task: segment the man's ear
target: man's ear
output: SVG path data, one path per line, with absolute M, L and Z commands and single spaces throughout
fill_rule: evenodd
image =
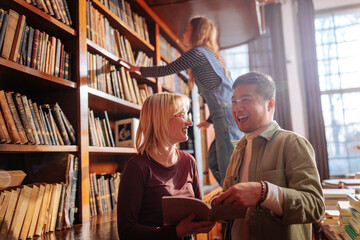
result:
M 275 99 L 274 98 L 270 98 L 268 101 L 268 109 L 269 111 L 273 109 L 275 106 Z

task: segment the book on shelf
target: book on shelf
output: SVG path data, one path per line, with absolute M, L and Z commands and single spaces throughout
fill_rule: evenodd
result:
M 14 214 L 10 231 L 8 235 L 8 239 L 18 239 L 20 234 L 21 228 L 24 221 L 25 216 L 27 209 L 28 211 L 29 200 L 31 195 L 32 189 L 31 187 L 25 185 L 20 188 L 20 192 Z
M 1 53 L 4 46 L 4 40 L 6 31 L 8 24 L 9 18 L 10 16 L 8 12 L 5 12 L 2 22 L 0 30 L 0 53 Z
M 11 228 L 12 221 L 14 214 L 17 202 L 20 192 L 20 188 L 15 189 L 11 190 L 11 193 L 8 205 L 7 204 L 6 212 L 4 216 L 0 230 L 0 240 L 6 240 Z
M 66 188 L 66 184 L 65 183 L 61 183 L 61 193 L 59 202 L 59 206 L 58 211 L 56 215 L 56 219 L 55 230 L 61 230 L 63 228 L 64 218 L 64 204 Z
M 22 102 L 21 96 L 19 93 L 15 93 L 13 96 L 15 100 L 16 105 L 21 121 L 23 124 L 24 130 L 26 134 L 27 139 L 30 144 L 35 144 L 35 141 L 32 129 L 29 122 L 28 118 L 26 114 L 24 106 Z
M 238 218 L 243 218 L 246 212 L 246 208 L 235 208 L 230 205 L 219 204 L 215 206 L 211 205 L 212 201 L 215 197 L 208 204 L 201 200 L 196 198 L 179 196 L 164 196 L 162 199 L 162 204 L 163 220 L 164 224 L 175 225 L 184 218 L 188 216 L 193 213 L 195 213 L 195 220 L 200 221 L 201 220 L 213 221 L 226 220 Z
M 33 184 L 31 194 L 29 198 L 28 208 L 26 212 L 21 230 L 19 237 L 19 239 L 24 240 L 27 238 L 27 234 L 28 234 L 32 218 L 35 213 L 34 214 L 35 207 L 39 192 L 39 186 Z
M 9 59 L 11 50 L 12 49 L 13 41 L 14 39 L 17 26 L 20 15 L 15 11 L 11 9 L 9 9 L 9 18 L 5 34 L 4 39 L 3 45 L 1 53 L 1 56 L 6 59 Z
M 8 131 L 6 125 L 5 120 L 2 113 L 2 111 L 0 108 L 0 130 L 1 142 L 4 143 L 11 143 L 11 139 Z
M 1 108 L 6 125 L 11 139 L 12 143 L 20 143 L 20 137 L 18 133 L 18 131 L 9 106 L 7 100 L 4 90 L 0 90 L 0 102 Z
M 116 208 L 117 199 L 116 197 L 118 194 L 118 188 L 120 181 L 120 175 L 122 175 L 119 172 L 115 173 L 101 173 L 103 174 L 90 173 L 90 198 L 91 203 L 90 208 L 92 216 L 106 212 L 112 210 Z
M 19 54 L 19 50 L 20 46 L 21 38 L 23 35 L 24 29 L 26 26 L 25 22 L 26 20 L 26 16 L 24 15 L 20 15 L 18 21 L 14 36 L 13 42 L 10 53 L 9 58 L 12 61 L 17 62 L 17 59 L 20 58 Z

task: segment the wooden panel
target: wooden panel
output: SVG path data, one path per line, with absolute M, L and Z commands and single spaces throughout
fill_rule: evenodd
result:
M 225 48 L 236 46 L 258 37 L 260 33 L 257 16 L 255 0 L 228 0 L 224 1 L 212 0 L 182 1 L 167 0 L 145 0 L 151 8 L 169 27 L 178 37 L 181 37 L 185 29 L 188 22 L 192 17 L 200 15 L 208 17 L 214 22 L 217 27 L 219 35 L 220 47 Z

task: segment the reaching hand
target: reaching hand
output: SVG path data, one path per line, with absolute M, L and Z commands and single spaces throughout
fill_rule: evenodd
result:
M 209 127 L 211 123 L 207 122 L 208 121 L 204 121 L 200 123 L 196 126 L 199 128 L 205 129 Z
M 117 61 L 121 64 L 121 62 L 125 63 L 128 67 L 124 66 L 126 67 L 124 69 L 131 72 L 140 71 L 140 67 L 133 65 L 127 62 L 125 62 L 121 60 Z
M 181 238 L 182 237 L 188 235 L 199 233 L 205 233 L 209 232 L 212 229 L 215 224 L 215 222 L 209 221 L 200 221 L 194 222 L 195 214 L 191 214 L 180 221 L 176 228 L 177 235 Z
M 257 206 L 255 205 L 259 202 L 261 195 L 261 183 L 259 182 L 245 182 L 241 183 L 238 183 L 219 195 L 215 200 L 214 198 L 213 204 L 216 205 L 222 202 L 225 204 L 230 204 L 235 207 L 248 207 Z

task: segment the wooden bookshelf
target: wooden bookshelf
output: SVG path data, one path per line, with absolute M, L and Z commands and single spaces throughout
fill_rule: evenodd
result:
M 0 2 L 0 7 L 4 9 L 12 9 L 26 16 L 27 24 L 61 40 L 65 47 L 71 54 L 71 80 L 56 77 L 32 68 L 24 66 L 0 57 L 0 90 L 19 92 L 30 97 L 35 101 L 52 104 L 58 102 L 75 129 L 77 145 L 63 146 L 30 145 L 8 144 L 0 144 L 0 159 L 15 159 L 19 156 L 31 163 L 31 155 L 38 155 L 71 153 L 79 157 L 79 185 L 77 198 L 78 214 L 77 223 L 85 223 L 91 219 L 89 207 L 89 174 L 94 170 L 111 172 L 115 169 L 121 169 L 129 158 L 136 154 L 136 149 L 120 147 L 94 147 L 89 145 L 88 115 L 90 109 L 96 112 L 107 111 L 113 129 L 115 121 L 126 118 L 138 117 L 142 106 L 89 87 L 88 82 L 87 52 L 100 55 L 114 65 L 120 67 L 119 57 L 101 47 L 87 38 L 86 0 L 67 0 L 73 22 L 72 26 L 68 26 L 46 13 L 23 0 L 8 0 Z M 159 48 L 159 33 L 166 34 L 181 52 L 185 49 L 178 38 L 154 12 L 142 0 L 130 1 L 133 10 L 146 18 L 149 33 L 150 41 L 146 41 L 133 29 L 112 12 L 98 0 L 91 0 L 93 6 L 108 19 L 111 26 L 116 29 L 129 40 L 134 51 L 143 51 L 154 59 L 155 66 L 161 58 Z M 141 77 L 139 73 L 131 73 L 131 77 L 136 79 L 139 84 L 145 83 L 151 87 L 155 92 L 170 91 L 161 85 L 157 79 Z

